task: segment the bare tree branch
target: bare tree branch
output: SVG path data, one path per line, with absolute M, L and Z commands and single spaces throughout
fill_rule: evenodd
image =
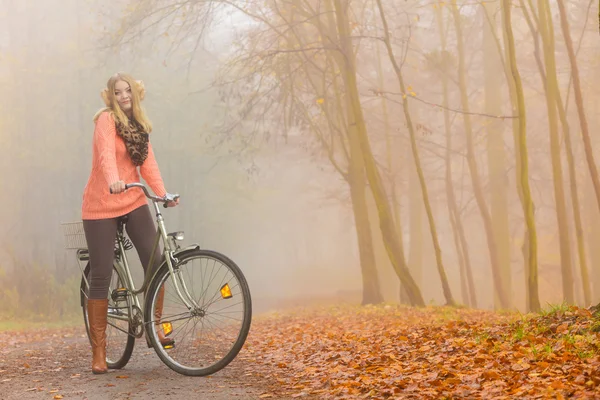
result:
M 498 115 L 493 115 L 485 113 L 467 112 L 461 110 L 445 107 L 440 104 L 431 102 L 420 98 L 414 95 L 408 93 L 404 93 L 384 91 L 380 91 L 376 89 L 371 89 L 375 96 L 379 96 L 382 94 L 386 94 L 402 96 L 404 98 L 408 98 L 413 99 L 426 104 L 453 112 L 461 114 L 480 116 L 484 117 L 500 119 L 511 119 L 518 118 L 518 116 Z M 402 104 L 402 102 L 386 97 L 388 100 L 393 102 L 397 104 Z

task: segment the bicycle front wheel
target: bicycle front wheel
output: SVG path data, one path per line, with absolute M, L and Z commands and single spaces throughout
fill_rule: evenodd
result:
M 129 314 L 126 300 L 118 299 L 114 300 L 111 295 L 115 289 L 125 287 L 123 277 L 121 277 L 117 269 L 113 267 L 108 296 L 108 311 L 106 335 L 106 357 L 107 367 L 111 369 L 121 369 L 127 364 L 132 354 L 135 342 L 135 338 L 131 333 L 129 321 Z M 83 311 L 83 316 L 87 334 L 91 345 L 90 330 L 87 310 L 88 288 L 86 282 L 82 276 L 81 285 L 81 303 Z M 88 284 L 90 280 L 90 264 L 88 263 L 84 271 Z
M 158 271 L 151 284 L 144 309 L 148 335 L 158 355 L 165 364 L 176 372 L 190 376 L 204 376 L 212 374 L 227 366 L 237 355 L 244 344 L 250 329 L 252 312 L 250 291 L 246 280 L 240 268 L 230 259 L 219 253 L 206 250 L 194 250 L 180 257 L 172 276 L 166 264 Z M 177 293 L 176 282 L 184 299 Z

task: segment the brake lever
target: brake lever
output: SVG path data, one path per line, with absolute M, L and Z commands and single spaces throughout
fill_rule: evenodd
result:
M 181 197 L 177 194 L 171 196 L 168 194 L 164 197 L 166 197 L 167 202 L 163 203 L 163 207 L 166 208 L 168 208 L 168 204 L 169 202 L 178 200 Z

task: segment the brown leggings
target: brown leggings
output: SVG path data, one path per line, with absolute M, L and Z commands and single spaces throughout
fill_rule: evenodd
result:
M 114 258 L 114 249 L 119 217 L 115 218 L 94 220 L 83 220 L 83 226 L 90 255 L 91 271 L 89 299 L 107 299 Z M 156 232 L 157 232 L 148 205 L 144 205 L 127 214 L 126 231 L 136 249 L 145 273 L 149 262 Z M 153 269 L 160 263 L 160 248 L 156 248 Z

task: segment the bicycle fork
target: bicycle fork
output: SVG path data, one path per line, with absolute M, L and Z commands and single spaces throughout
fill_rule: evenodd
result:
M 176 292 L 189 311 L 199 308 L 197 303 L 190 294 L 188 289 L 181 275 L 179 270 L 175 271 L 174 265 L 177 260 L 174 258 L 172 249 L 167 236 L 166 228 L 164 224 L 164 219 L 157 203 L 153 202 L 157 217 L 158 228 L 161 234 L 160 235 L 163 239 L 163 244 L 165 247 L 165 258 L 170 275 L 173 277 L 173 282 Z M 158 236 L 154 246 L 154 247 L 158 246 Z M 151 260 L 155 252 L 153 248 Z

